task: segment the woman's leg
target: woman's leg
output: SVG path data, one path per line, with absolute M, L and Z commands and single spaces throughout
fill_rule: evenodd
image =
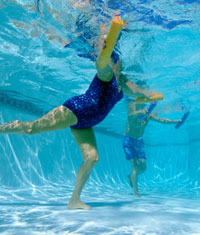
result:
M 0 134 L 7 134 L 11 133 L 18 134 L 25 134 L 29 135 L 52 131 L 66 128 L 77 123 L 77 119 L 73 112 L 64 106 L 58 106 L 58 107 L 54 109 L 45 115 L 38 119 L 34 121 L 27 122 L 15 121 L 10 122 L 0 125 Z
M 71 128 L 71 132 L 74 137 L 81 152 L 83 158 L 83 162 L 79 169 L 78 173 L 77 174 L 75 186 L 72 196 L 69 202 L 68 207 L 70 209 L 84 209 L 88 210 L 92 208 L 80 201 L 80 195 L 83 188 L 88 179 L 93 168 L 97 162 L 98 160 L 98 156 L 96 142 L 95 136 L 92 128 L 84 129 L 75 129 Z

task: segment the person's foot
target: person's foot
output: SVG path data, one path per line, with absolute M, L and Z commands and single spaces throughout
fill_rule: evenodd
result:
M 76 209 L 91 210 L 92 208 L 88 205 L 84 203 L 79 200 L 70 200 L 68 205 L 68 209 L 76 210 Z
M 134 194 L 135 197 L 141 197 L 140 193 L 137 191 L 135 191 Z

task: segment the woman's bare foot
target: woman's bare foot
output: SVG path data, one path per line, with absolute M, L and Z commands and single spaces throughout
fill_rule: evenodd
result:
M 90 210 L 92 209 L 90 206 L 84 203 L 79 200 L 70 200 L 68 205 L 68 209 L 72 209 L 73 210 L 77 209 Z

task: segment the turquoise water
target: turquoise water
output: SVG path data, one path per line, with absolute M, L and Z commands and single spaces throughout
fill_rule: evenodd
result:
M 69 211 L 66 206 L 72 192 L 76 173 L 82 161 L 81 156 L 73 138 L 68 130 L 31 136 L 4 135 L 0 136 L 0 234 L 151 234 L 200 234 L 200 133 L 200 108 L 199 104 L 200 78 L 199 66 L 200 62 L 200 1 L 115 1 L 115 5 L 112 1 L 36 1 L 26 0 L 9 1 L 1 0 L 0 5 L 0 108 L 0 119 L 1 123 L 13 120 L 34 120 L 51 109 L 65 102 L 65 100 L 86 90 L 95 73 L 94 63 L 89 59 L 78 56 L 82 51 L 87 52 L 90 48 L 90 32 L 97 39 L 99 22 L 108 22 L 117 8 L 129 16 L 129 28 L 132 32 L 124 32 L 119 42 L 119 46 L 126 73 L 137 79 L 146 80 L 151 89 L 163 93 L 165 99 L 159 103 L 155 110 L 161 117 L 180 118 L 185 110 L 190 110 L 190 115 L 184 125 L 177 131 L 173 125 L 163 125 L 156 123 L 149 123 L 144 136 L 147 159 L 147 170 L 138 180 L 142 198 L 134 198 L 126 177 L 130 170 L 130 165 L 125 159 L 121 141 L 124 131 L 127 115 L 125 99 L 119 102 L 104 121 L 94 128 L 96 135 L 100 159 L 82 193 L 82 200 L 93 206 L 93 211 Z M 76 42 L 72 48 L 63 48 L 70 41 Z M 80 26 L 83 21 L 83 27 L 78 27 L 78 21 Z M 85 41 L 79 36 L 87 37 Z

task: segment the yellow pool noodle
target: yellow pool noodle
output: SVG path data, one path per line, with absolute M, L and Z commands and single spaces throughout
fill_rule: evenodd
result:
M 120 16 L 116 16 L 111 20 L 111 24 L 109 28 L 105 44 L 105 46 L 102 50 L 98 58 L 97 65 L 102 68 L 106 67 L 109 62 L 110 58 L 111 55 L 118 38 L 119 35 L 122 28 L 123 22 L 123 20 L 121 20 Z
M 162 94 L 157 94 L 156 92 L 152 92 L 153 94 L 154 95 L 149 98 L 140 97 L 136 97 L 136 103 L 143 103 L 157 101 L 162 100 L 164 98 Z

